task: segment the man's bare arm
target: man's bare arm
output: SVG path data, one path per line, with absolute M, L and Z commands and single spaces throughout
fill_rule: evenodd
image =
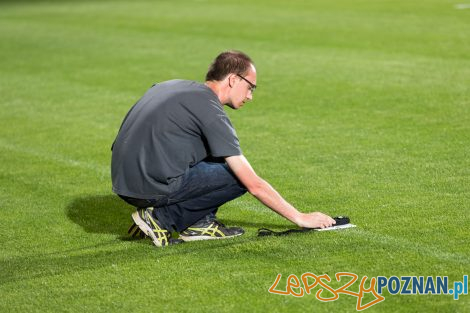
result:
M 258 176 L 253 169 L 246 158 L 243 155 L 227 157 L 226 160 L 227 164 L 237 177 L 253 196 L 254 196 L 265 205 L 300 227 L 307 227 L 311 228 L 320 227 L 322 228 L 332 226 L 335 222 L 332 218 L 320 212 L 306 213 L 301 213 L 284 199 L 270 184 Z

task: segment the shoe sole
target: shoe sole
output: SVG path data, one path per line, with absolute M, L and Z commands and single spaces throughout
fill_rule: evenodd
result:
M 228 236 L 221 237 L 203 236 L 184 236 L 180 234 L 180 236 L 179 238 L 186 242 L 193 241 L 210 240 L 227 239 L 232 238 L 243 235 L 243 233 L 240 233 L 240 234 Z
M 132 214 L 132 218 L 137 226 L 139 227 L 141 231 L 151 238 L 155 246 L 162 247 L 162 245 L 159 241 L 155 235 L 153 231 L 145 222 L 140 216 L 138 212 L 137 211 L 133 213 Z

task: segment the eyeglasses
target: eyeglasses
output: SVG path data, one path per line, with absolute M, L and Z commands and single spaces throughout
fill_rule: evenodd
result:
M 254 92 L 257 87 L 257 86 L 242 76 L 238 74 L 236 74 L 238 77 L 242 79 L 249 84 L 250 88 L 249 88 L 252 93 Z

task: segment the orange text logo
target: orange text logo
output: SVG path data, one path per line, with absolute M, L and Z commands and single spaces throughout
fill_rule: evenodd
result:
M 336 273 L 335 277 L 338 282 L 345 281 L 345 283 L 340 287 L 336 289 L 330 287 L 327 283 L 331 282 L 331 278 L 327 274 L 317 275 L 308 272 L 303 274 L 300 279 L 295 275 L 289 275 L 287 279 L 286 290 L 280 290 L 276 289 L 281 279 L 282 275 L 278 274 L 275 281 L 269 289 L 270 293 L 281 295 L 291 295 L 295 297 L 302 297 L 306 294 L 309 295 L 315 287 L 319 286 L 321 288 L 315 293 L 315 297 L 319 300 L 325 302 L 334 301 L 338 299 L 340 294 L 344 294 L 356 297 L 357 299 L 356 310 L 361 311 L 385 300 L 383 296 L 377 293 L 375 286 L 376 284 L 376 277 L 371 278 L 369 288 L 366 288 L 365 284 L 368 277 L 364 276 L 361 280 L 359 286 L 359 292 L 354 292 L 347 289 L 357 281 L 358 281 L 359 276 L 353 273 L 344 272 Z M 362 303 L 362 299 L 366 293 L 372 293 L 376 299 L 365 304 Z M 322 296 L 322 295 L 326 290 L 330 297 Z

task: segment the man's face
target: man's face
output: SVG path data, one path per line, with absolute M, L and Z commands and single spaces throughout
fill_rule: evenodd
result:
M 256 88 L 256 69 L 252 64 L 251 67 L 247 74 L 244 76 L 233 74 L 231 74 L 230 81 L 232 87 L 230 91 L 230 100 L 228 104 L 232 109 L 238 109 L 242 107 L 247 101 L 252 100 L 253 96 L 254 89 Z

